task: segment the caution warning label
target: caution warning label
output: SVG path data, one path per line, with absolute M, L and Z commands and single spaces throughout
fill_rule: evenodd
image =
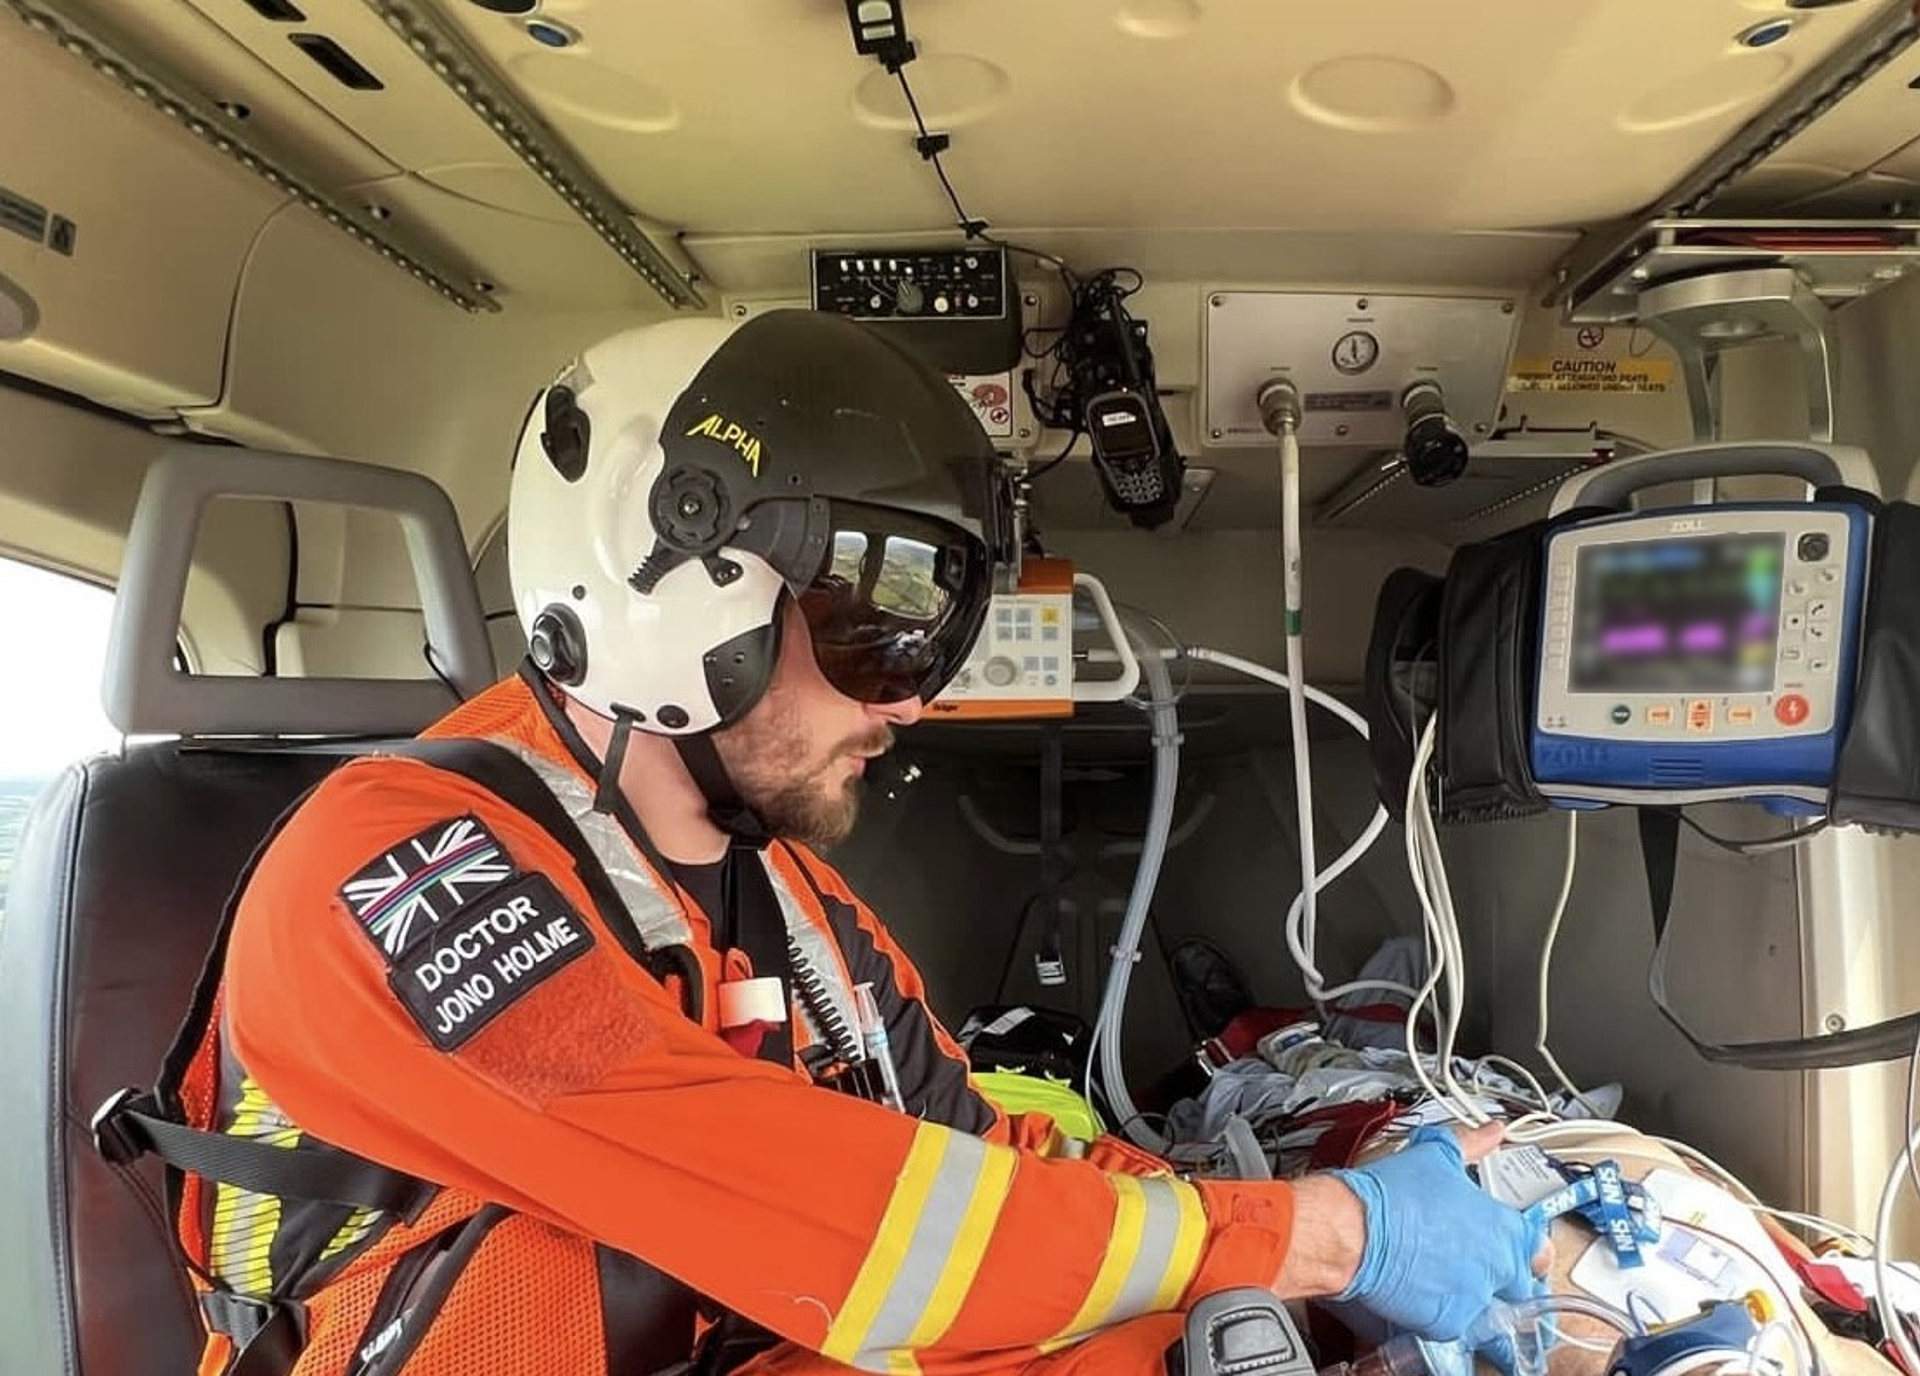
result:
M 972 375 L 948 374 L 949 381 L 969 404 L 989 437 L 997 439 L 1009 439 L 1014 433 L 1013 398 L 1013 373 L 1009 372 L 991 375 Z
M 1675 365 L 1671 359 L 1606 358 L 1589 356 L 1515 360 L 1507 385 L 1509 391 L 1639 394 L 1666 394 L 1674 384 Z

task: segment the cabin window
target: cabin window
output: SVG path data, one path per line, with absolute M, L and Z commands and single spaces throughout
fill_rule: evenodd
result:
M 66 765 L 119 745 L 120 737 L 101 707 L 101 684 L 114 598 L 112 589 L 19 560 L 0 556 L 0 645 L 4 645 L 7 672 L 0 674 L 0 918 L 4 917 L 7 890 L 26 817 L 36 796 Z

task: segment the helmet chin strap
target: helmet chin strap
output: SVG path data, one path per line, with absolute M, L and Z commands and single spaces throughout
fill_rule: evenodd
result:
M 707 802 L 709 818 L 729 839 L 731 849 L 763 850 L 774 838 L 766 824 L 756 811 L 741 798 L 719 755 L 711 734 L 672 738 L 682 761 Z
M 613 709 L 613 728 L 609 747 L 604 758 L 597 782 L 593 811 L 611 816 L 615 815 L 621 789 L 620 780 L 631 735 L 636 719 L 632 712 L 615 705 Z

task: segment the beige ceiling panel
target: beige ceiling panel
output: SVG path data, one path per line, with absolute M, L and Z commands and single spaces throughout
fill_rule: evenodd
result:
M 1871 170 L 1872 175 L 1908 182 L 1920 179 L 1920 133 L 1915 139 L 1888 155 L 1873 166 Z
M 0 160 L 0 185 L 44 211 L 48 228 L 37 239 L 0 228 L 0 274 L 21 286 L 35 302 L 40 323 L 29 338 L 0 346 L 0 367 L 135 413 L 165 417 L 175 406 L 204 403 L 219 395 L 231 303 L 255 234 L 281 199 L 267 184 L 233 164 L 0 9 Z M 56 250 L 54 216 L 74 226 L 70 254 Z
M 1910 84 L 1920 77 L 1920 48 L 1910 48 L 1786 145 L 1762 170 L 1777 164 L 1839 168 L 1850 174 L 1870 168 L 1920 135 L 1920 92 Z M 1859 0 L 1847 9 L 1868 10 L 1867 0 Z
M 240 45 L 251 63 L 278 83 L 275 110 L 304 110 L 326 128 L 315 136 L 350 140 L 363 153 L 356 169 L 331 181 L 330 189 L 379 207 L 390 232 L 404 241 L 438 245 L 451 259 L 472 265 L 471 279 L 496 283 L 509 294 L 559 308 L 588 303 L 616 306 L 649 292 L 539 177 L 526 167 L 368 5 L 347 0 L 305 5 L 306 22 L 274 22 L 239 0 L 177 0 L 154 11 L 178 10 L 173 27 L 214 29 L 217 41 L 202 43 L 203 53 Z M 380 89 L 353 90 L 295 45 L 294 38 L 329 40 L 380 83 Z
M 1784 203 L 1782 208 L 1793 216 L 1813 219 L 1862 217 L 1911 219 L 1920 214 L 1920 156 L 1910 153 L 1901 158 L 1891 159 L 1880 168 Z
M 1656 197 L 1809 65 L 1841 43 L 1872 11 L 1866 3 L 1805 14 L 1789 40 L 1756 52 L 1735 41 L 1762 13 L 1748 0 L 1573 0 L 1549 5 L 1493 0 L 1414 5 L 1401 0 L 1048 0 L 915 0 L 906 11 L 922 56 L 906 70 L 931 125 L 955 134 L 947 165 L 971 213 L 1010 228 L 1030 225 L 1452 229 L 1564 226 L 1632 212 Z M 640 5 L 627 0 L 549 0 L 541 12 L 576 29 L 581 41 L 563 52 L 538 48 L 517 22 L 464 3 L 444 6 L 639 213 L 698 232 L 883 232 L 950 222 L 940 187 L 912 151 L 901 93 L 876 64 L 853 53 L 842 6 L 822 0 L 708 0 L 696 5 Z
M 509 310 L 517 302 L 536 302 L 544 308 L 649 308 L 659 300 L 653 290 L 618 259 L 593 232 L 571 216 L 528 216 L 517 210 L 443 188 L 445 180 L 483 195 L 494 195 L 496 186 L 478 165 L 467 164 L 455 169 L 436 169 L 423 176 L 396 176 L 350 188 L 354 194 L 388 213 L 387 224 L 408 237 L 454 244 L 471 268 L 468 283 L 484 283 Z M 395 282 L 402 290 L 411 290 L 411 284 Z
M 1826 165 L 1776 159 L 1765 163 L 1743 178 L 1714 202 L 1712 213 L 1715 217 L 1728 218 L 1773 216 L 1783 213 L 1795 203 L 1822 195 L 1842 185 L 1852 176 L 1853 170 L 1839 165 Z
M 361 0 L 301 0 L 308 24 L 276 23 L 263 19 L 241 0 L 187 0 L 252 51 L 288 84 L 355 134 L 397 168 L 410 171 L 440 165 L 501 160 L 506 153 L 493 134 L 416 55 Z M 383 89 L 358 91 L 345 85 L 291 41 L 295 35 L 329 38 L 378 80 Z
M 643 305 L 610 301 L 589 310 L 547 312 L 523 303 L 496 314 L 471 315 L 450 308 L 432 292 L 404 279 L 311 216 L 292 211 L 275 218 L 262 235 L 235 311 L 230 386 L 220 405 L 189 416 L 198 429 L 252 444 L 339 455 L 426 472 L 450 491 L 470 541 L 492 525 L 504 505 L 511 449 L 532 397 L 584 344 L 665 313 L 667 307 L 649 292 Z
M 185 0 L 142 0 L 137 4 L 92 2 L 85 14 L 87 24 L 147 66 L 157 63 L 184 78 L 184 85 L 213 104 L 242 106 L 247 114 L 233 125 L 251 141 L 275 151 L 300 172 L 329 186 L 397 171 L 395 165 L 313 101 L 290 90 L 282 74 L 257 55 L 283 47 L 302 62 L 308 61 L 288 45 L 289 25 L 268 22 L 239 0 L 207 0 L 199 9 Z

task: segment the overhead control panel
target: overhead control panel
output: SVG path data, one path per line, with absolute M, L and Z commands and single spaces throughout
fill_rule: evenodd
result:
M 1262 446 L 1272 443 L 1254 402 L 1262 384 L 1276 376 L 1292 379 L 1302 398 L 1301 444 L 1400 450 L 1407 441 L 1410 420 L 1406 404 L 1411 389 L 1416 403 L 1436 394 L 1469 440 L 1492 433 L 1519 318 L 1517 303 L 1509 298 L 1426 297 L 1314 292 L 1229 291 L 1211 294 L 1205 302 L 1205 425 L 1208 444 Z
M 812 255 L 812 308 L 858 319 L 894 336 L 949 373 L 993 374 L 1014 367 L 1020 356 L 1021 318 L 1004 250 L 985 246 L 951 250 L 815 250 Z

